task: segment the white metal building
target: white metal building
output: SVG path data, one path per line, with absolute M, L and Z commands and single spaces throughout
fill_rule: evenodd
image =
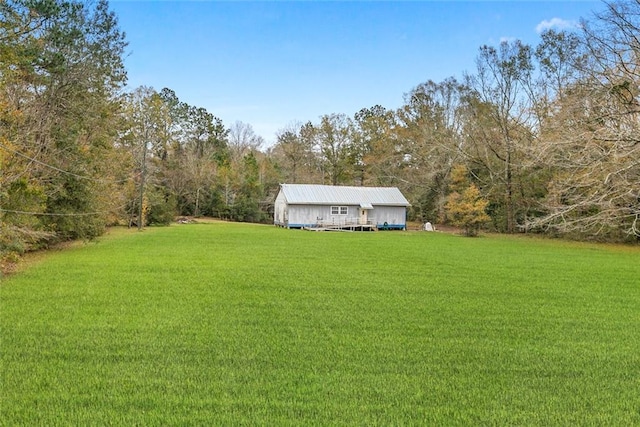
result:
M 406 209 L 410 204 L 397 187 L 365 187 L 293 184 L 281 184 L 274 208 L 274 225 L 290 228 L 316 228 L 323 227 L 344 228 L 357 227 L 361 229 L 369 228 L 386 229 L 406 229 Z

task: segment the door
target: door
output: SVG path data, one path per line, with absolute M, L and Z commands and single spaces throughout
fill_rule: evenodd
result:
M 360 212 L 360 224 L 362 225 L 366 225 L 368 220 L 368 214 L 367 216 L 368 211 L 365 209 L 361 209 Z

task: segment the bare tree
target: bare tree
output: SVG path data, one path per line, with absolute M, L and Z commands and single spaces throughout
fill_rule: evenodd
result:
M 239 164 L 245 155 L 252 151 L 258 151 L 264 144 L 264 139 L 255 133 L 251 125 L 240 121 L 236 121 L 230 126 L 228 136 L 228 142 L 232 164 Z
M 548 214 L 532 222 L 533 226 L 552 228 L 561 232 L 618 239 L 625 235 L 640 236 L 640 62 L 638 54 L 640 43 L 640 1 L 608 3 L 606 11 L 596 16 L 595 22 L 584 22 L 584 43 L 589 53 L 589 63 L 582 70 L 583 78 L 566 89 L 564 98 L 559 101 L 559 111 L 554 117 L 553 144 L 544 144 L 543 160 L 554 165 L 555 173 L 551 182 L 549 196 L 545 202 Z
M 531 48 L 518 41 L 501 43 L 498 49 L 488 46 L 481 47 L 477 62 L 477 74 L 466 76 L 466 83 L 471 90 L 468 100 L 469 122 L 472 126 L 466 130 L 472 149 L 469 153 L 478 166 L 484 170 L 485 185 L 492 188 L 496 196 L 503 195 L 498 204 L 504 206 L 505 214 L 505 231 L 511 233 L 515 231 L 517 225 L 516 188 L 518 175 L 522 173 L 524 148 L 532 142 L 531 107 L 527 84 L 531 79 L 533 68 Z

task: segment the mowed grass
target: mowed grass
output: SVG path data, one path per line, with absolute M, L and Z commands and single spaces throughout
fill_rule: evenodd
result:
M 48 255 L 21 273 L 4 279 L 0 287 L 0 425 L 584 425 L 640 425 L 640 249 L 507 237 L 466 238 L 438 233 L 402 232 L 354 233 L 315 233 L 244 224 L 213 223 L 175 226 L 138 232 L 118 231 L 100 241 Z

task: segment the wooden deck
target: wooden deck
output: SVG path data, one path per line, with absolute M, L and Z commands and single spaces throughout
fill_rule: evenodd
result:
M 341 223 L 325 223 L 319 222 L 318 224 L 311 226 L 303 227 L 304 230 L 313 231 L 339 231 L 343 232 L 366 231 L 377 231 L 377 225 L 370 223 L 362 224 L 358 222 L 347 222 L 349 221 Z

